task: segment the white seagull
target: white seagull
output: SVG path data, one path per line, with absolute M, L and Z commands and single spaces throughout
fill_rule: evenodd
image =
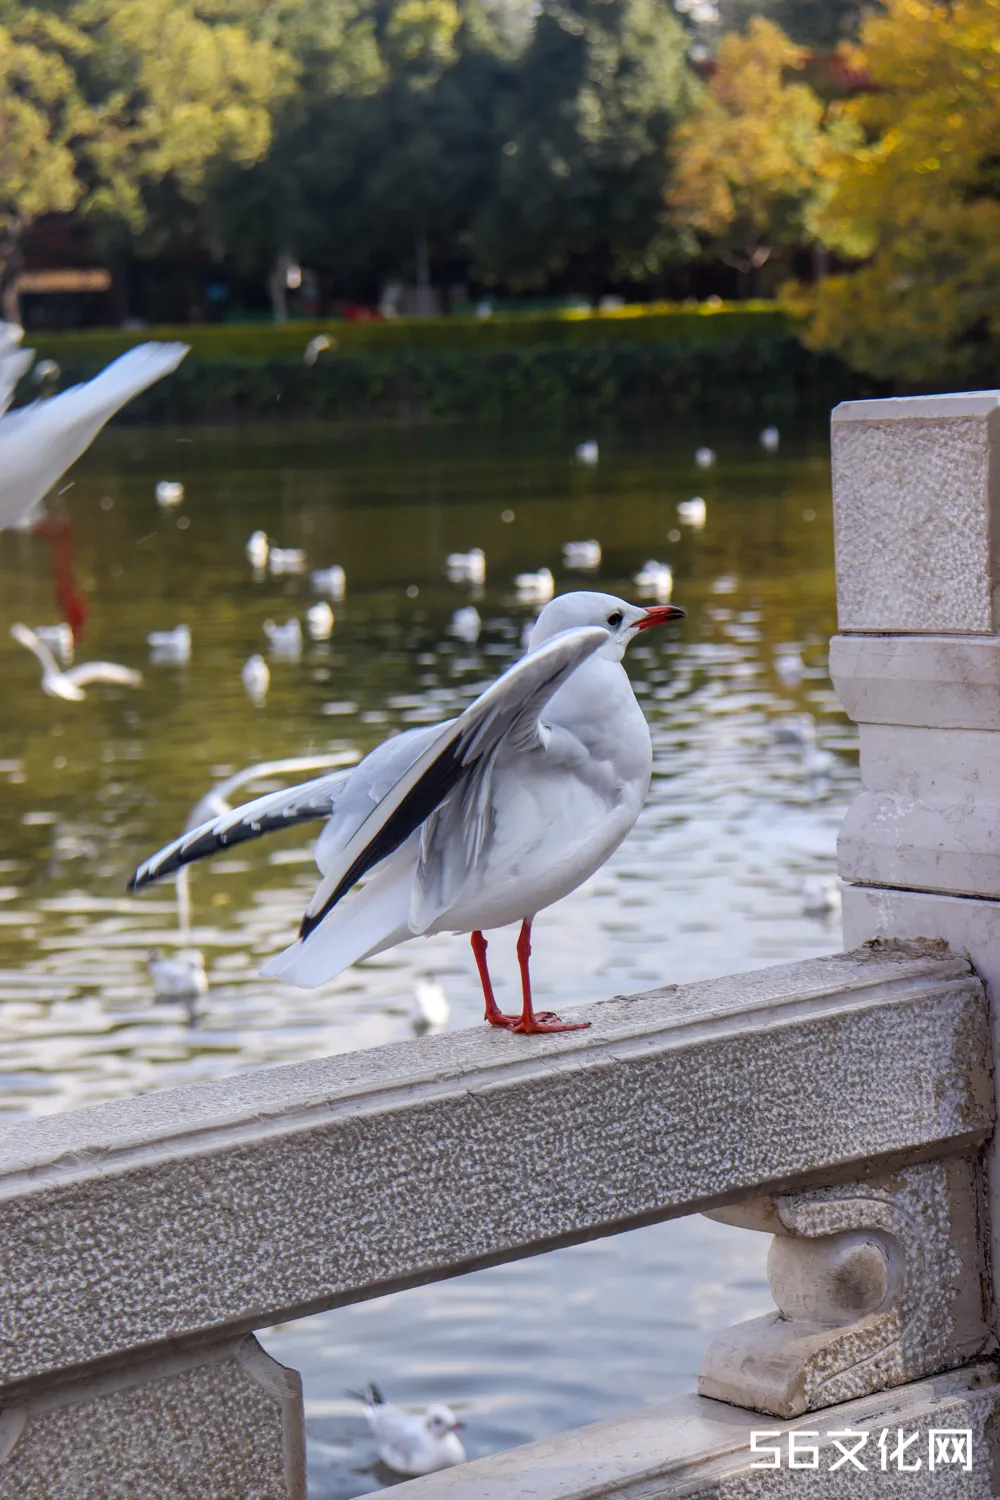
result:
M 147 642 L 150 649 L 151 660 L 157 664 L 186 664 L 191 658 L 192 640 L 190 627 L 183 622 L 168 630 L 152 631 L 147 634 Z
M 94 683 L 104 683 L 134 687 L 142 686 L 143 680 L 141 673 L 125 666 L 114 663 L 99 661 L 81 663 L 63 670 L 58 665 L 49 649 L 30 628 L 16 621 L 10 628 L 10 633 L 16 640 L 34 654 L 42 667 L 41 687 L 48 695 L 68 701 L 83 701 L 86 696 L 84 688 Z
M 414 1030 L 420 1033 L 442 1031 L 447 1024 L 450 1017 L 450 1007 L 444 988 L 437 980 L 421 978 L 416 984 L 411 1021 Z
M 332 599 L 334 603 L 343 601 L 346 591 L 346 576 L 344 568 L 338 564 L 334 564 L 325 569 L 314 570 L 310 575 L 310 584 L 314 591 Z
M 270 651 L 276 659 L 292 661 L 297 661 L 301 655 L 302 647 L 302 632 L 301 625 L 297 617 L 291 617 L 283 624 L 279 624 L 269 619 L 263 622 L 263 630 L 268 639 Z
M 371 1382 L 365 1402 L 365 1414 L 382 1462 L 396 1473 L 408 1476 L 420 1476 L 466 1462 L 466 1452 L 456 1432 L 462 1425 L 448 1406 L 438 1403 L 429 1406 L 424 1413 L 412 1415 L 385 1401 L 378 1387 Z
M 661 604 L 669 602 L 672 596 L 673 584 L 673 573 L 669 564 L 650 559 L 646 561 L 633 580 L 642 595 L 654 598 Z
M 683 523 L 699 529 L 705 527 L 707 516 L 707 506 L 703 497 L 697 496 L 678 503 L 677 508 L 678 517 Z
M 481 548 L 474 548 L 466 553 L 451 553 L 446 558 L 446 573 L 451 582 L 460 583 L 465 582 L 480 586 L 484 584 L 486 576 L 486 561 L 485 554 Z
M 321 600 L 310 606 L 306 613 L 307 630 L 311 639 L 318 642 L 328 640 L 332 633 L 335 622 L 334 612 L 327 600 Z
M 265 531 L 258 529 L 253 532 L 248 539 L 245 549 L 245 554 L 252 567 L 258 572 L 262 572 L 267 566 L 270 547 L 269 540 Z
M 155 496 L 158 503 L 162 508 L 170 508 L 180 504 L 184 498 L 184 485 L 180 481 L 160 480 L 155 487 Z
M 270 573 L 275 576 L 292 575 L 302 574 L 305 570 L 306 558 L 304 550 L 300 548 L 280 548 L 271 544 L 269 548 L 268 563 Z
M 35 507 L 71 465 L 86 450 L 108 420 L 133 397 L 174 370 L 189 350 L 181 343 L 145 343 L 123 354 L 92 380 L 14 411 L 7 411 L 16 373 L 23 373 L 23 356 L 32 352 L 14 350 L 9 337 L 0 345 L 0 528 L 27 525 Z
M 696 450 L 694 457 L 695 464 L 700 468 L 705 469 L 712 467 L 716 461 L 716 455 L 713 449 L 703 446 Z
M 516 575 L 514 582 L 519 602 L 528 603 L 544 604 L 552 600 L 554 593 L 554 579 L 549 567 L 544 567 L 535 572 L 528 572 Z
M 270 683 L 270 670 L 265 660 L 258 652 L 248 658 L 241 671 L 241 677 L 246 693 L 255 707 L 262 707 L 266 699 Z
M 208 993 L 208 982 L 203 954 L 197 949 L 180 949 L 171 957 L 165 957 L 160 949 L 153 949 L 149 955 L 147 965 L 157 999 L 163 1001 L 201 997 Z
M 779 429 L 775 426 L 767 426 L 759 433 L 759 443 L 767 452 L 774 452 L 778 450 L 780 443 L 780 436 Z
M 445 724 L 414 727 L 382 743 L 356 766 L 262 797 L 185 833 L 140 865 L 128 887 L 133 891 L 215 851 L 305 820 L 327 818 L 315 850 L 323 878 L 304 915 L 298 940 L 266 965 L 264 973 L 311 989 L 356 962 L 420 934 L 470 932 L 489 1023 L 523 1033 L 579 1029 L 533 1011 L 529 970 L 531 924 L 536 914 L 572 891 L 603 865 L 633 827 L 647 794 L 653 764 L 649 730 L 621 662 L 628 644 L 643 630 L 683 617 L 683 610 L 662 604 L 644 608 L 603 593 L 578 591 L 549 602 L 533 626 L 527 652 L 459 716 Z M 505 1016 L 494 1001 L 482 930 L 521 922 L 517 948 L 522 984 L 522 1014 Z
M 563 544 L 563 564 L 568 569 L 586 571 L 596 570 L 601 565 L 602 553 L 601 545 L 597 540 L 570 541 Z
M 459 607 L 454 613 L 449 628 L 450 633 L 466 644 L 473 645 L 477 642 L 482 629 L 482 621 L 478 611 L 474 605 Z
M 71 665 L 74 658 L 75 646 L 72 628 L 67 622 L 61 622 L 55 625 L 41 625 L 35 628 L 36 638 L 46 645 L 59 659 L 63 667 Z
M 599 446 L 596 440 L 588 440 L 577 444 L 575 451 L 577 461 L 588 466 L 595 466 L 599 460 Z

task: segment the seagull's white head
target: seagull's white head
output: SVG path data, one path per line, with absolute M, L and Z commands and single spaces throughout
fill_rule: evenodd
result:
M 447 1405 L 436 1403 L 428 1408 L 425 1417 L 425 1425 L 429 1433 L 436 1438 L 442 1438 L 450 1432 L 454 1432 L 463 1425 L 456 1417 L 454 1413 Z
M 685 617 L 683 610 L 669 605 L 637 606 L 610 594 L 592 591 L 577 591 L 556 597 L 542 609 L 529 637 L 528 649 L 533 650 L 545 641 L 566 630 L 582 626 L 601 626 L 609 632 L 608 645 L 600 649 L 597 654 L 617 661 L 621 660 L 628 645 L 637 634 L 645 629 Z

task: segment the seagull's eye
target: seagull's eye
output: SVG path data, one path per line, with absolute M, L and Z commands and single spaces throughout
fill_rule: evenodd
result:
M 607 618 L 607 624 L 613 628 L 620 626 L 624 617 L 622 611 L 615 610 Z

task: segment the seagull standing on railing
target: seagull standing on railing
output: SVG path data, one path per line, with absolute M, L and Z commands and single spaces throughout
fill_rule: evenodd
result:
M 645 799 L 653 766 L 649 730 L 621 662 L 629 642 L 646 629 L 684 616 L 670 605 L 636 606 L 604 593 L 580 592 L 556 598 L 543 609 L 532 630 L 527 653 L 450 723 L 412 728 L 383 743 L 356 766 L 253 801 L 184 834 L 140 866 L 129 885 L 133 890 L 230 845 L 309 819 L 328 818 L 315 850 L 323 880 L 308 907 L 296 943 L 266 964 L 263 974 L 312 988 L 356 962 L 422 933 L 470 932 L 490 1024 L 522 1033 L 579 1029 L 533 1010 L 529 970 L 531 925 L 536 913 L 567 895 L 603 865 L 633 827 Z M 484 929 L 522 923 L 517 949 L 522 985 L 522 1013 L 505 1016 L 496 1004 L 487 965 Z M 364 887 L 343 900 L 366 875 Z

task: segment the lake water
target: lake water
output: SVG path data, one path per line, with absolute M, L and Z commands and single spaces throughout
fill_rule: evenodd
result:
M 194 804 L 219 780 L 249 764 L 306 753 L 358 756 L 394 730 L 454 714 L 515 657 L 533 607 L 517 602 L 514 575 L 549 565 L 560 589 L 593 586 L 635 597 L 631 577 L 648 558 L 671 562 L 686 621 L 638 640 L 625 662 L 652 729 L 656 764 L 649 801 L 634 833 L 601 873 L 538 920 L 534 934 L 536 1000 L 545 1008 L 807 957 L 839 947 L 838 919 L 804 913 L 803 885 L 832 876 L 837 826 L 857 783 L 856 741 L 827 680 L 826 644 L 836 625 L 826 440 L 787 440 L 770 456 L 748 438 L 718 436 L 715 467 L 695 468 L 696 431 L 604 433 L 596 469 L 573 462 L 573 434 L 287 428 L 180 432 L 119 427 L 102 435 L 56 504 L 74 523 L 77 573 L 93 611 L 76 660 L 108 659 L 143 668 L 144 688 L 92 687 L 81 704 L 43 696 L 36 661 L 7 634 L 10 623 L 55 621 L 46 542 L 30 534 L 0 533 L 0 644 L 6 688 L 0 734 L 0 1122 L 236 1071 L 376 1045 L 408 1036 L 415 981 L 432 976 L 446 988 L 454 1027 L 477 1024 L 482 1007 L 467 939 L 419 940 L 353 969 L 319 991 L 299 991 L 257 978 L 261 960 L 291 938 L 315 880 L 307 833 L 294 831 L 195 866 L 190 883 L 194 943 L 205 955 L 212 989 L 200 1006 L 156 1002 L 146 967 L 149 950 L 182 942 L 172 884 L 129 899 L 122 888 L 135 863 L 181 830 Z M 461 1412 L 472 1457 L 686 1390 L 712 1332 L 770 1307 L 763 1268 L 767 1239 L 695 1217 L 307 1319 L 261 1334 L 267 1349 L 304 1373 L 313 1500 L 343 1500 L 381 1487 L 360 1408 L 344 1392 L 374 1378 L 402 1404 L 448 1399 Z M 240 681 L 244 661 L 267 648 L 262 622 L 300 616 L 314 599 L 307 577 L 255 577 L 243 549 L 257 527 L 284 547 L 304 547 L 310 568 L 342 563 L 349 583 L 329 642 L 306 643 L 298 661 L 272 657 L 267 702 L 255 707 Z M 193 636 L 189 665 L 150 663 L 145 634 L 186 622 Z M 489 950 L 501 1006 L 517 1005 L 513 932 L 496 934 Z M 488 575 L 481 594 L 445 578 L 446 554 L 482 546 Z M 560 562 L 563 541 L 592 538 L 604 547 L 597 575 L 569 574 Z M 448 632 L 454 610 L 475 601 L 484 625 L 474 646 Z M 162 512 L 153 496 L 159 478 L 183 481 L 184 504 Z M 676 503 L 697 494 L 708 502 L 704 529 L 682 524 Z

